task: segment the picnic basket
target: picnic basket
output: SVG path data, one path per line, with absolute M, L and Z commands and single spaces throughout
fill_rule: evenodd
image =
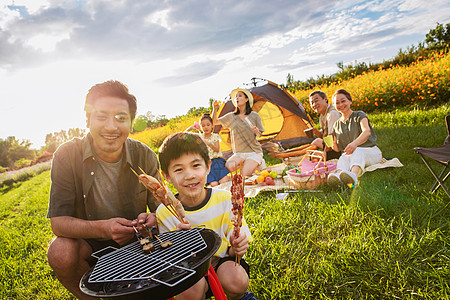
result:
M 298 164 L 296 168 L 291 169 L 286 172 L 288 176 L 289 180 L 289 184 L 296 188 L 315 189 L 322 184 L 326 183 L 328 174 L 332 171 L 336 169 L 337 164 L 332 162 L 326 162 L 325 154 L 321 151 L 313 150 L 308 150 Z

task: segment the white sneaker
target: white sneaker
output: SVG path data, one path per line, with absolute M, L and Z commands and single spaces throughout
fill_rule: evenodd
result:
M 355 186 L 358 184 L 358 180 L 356 174 L 353 173 L 348 171 L 342 171 L 339 176 L 341 181 L 346 185 L 353 184 L 351 185 Z
M 334 186 L 338 186 L 339 185 L 342 183 L 338 173 L 330 173 L 328 176 L 327 181 L 328 185 Z

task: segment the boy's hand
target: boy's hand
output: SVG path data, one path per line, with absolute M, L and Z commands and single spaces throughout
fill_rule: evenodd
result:
M 176 227 L 176 229 L 177 231 L 182 230 L 188 230 L 192 227 L 191 226 L 186 220 L 185 222 L 187 223 L 178 223 Z
M 235 238 L 233 234 L 231 235 L 230 240 L 231 246 L 229 250 L 230 257 L 231 256 L 238 256 L 242 257 L 247 251 L 247 249 L 249 245 L 249 241 L 245 233 L 246 232 L 241 232 L 239 237 Z

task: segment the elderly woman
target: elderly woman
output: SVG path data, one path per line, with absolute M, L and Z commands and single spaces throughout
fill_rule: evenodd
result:
M 358 176 L 361 176 L 364 172 L 365 167 L 379 163 L 382 158 L 382 154 L 376 143 L 377 137 L 372 127 L 366 114 L 362 111 L 354 111 L 351 109 L 352 103 L 352 97 L 345 89 L 338 89 L 333 96 L 333 103 L 342 116 L 334 123 L 333 130 L 333 150 L 342 152 L 337 164 L 337 173 L 331 173 L 328 177 L 328 182 L 330 185 L 349 184 L 358 185 Z

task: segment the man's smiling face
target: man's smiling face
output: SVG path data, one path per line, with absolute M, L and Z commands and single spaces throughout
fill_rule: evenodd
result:
M 130 132 L 132 119 L 131 120 L 128 102 L 124 99 L 106 96 L 98 98 L 94 101 L 90 115 L 87 120 L 87 124 L 93 139 L 93 150 L 99 157 L 101 159 L 107 162 L 116 162 L 120 160 L 122 154 L 123 146 Z

